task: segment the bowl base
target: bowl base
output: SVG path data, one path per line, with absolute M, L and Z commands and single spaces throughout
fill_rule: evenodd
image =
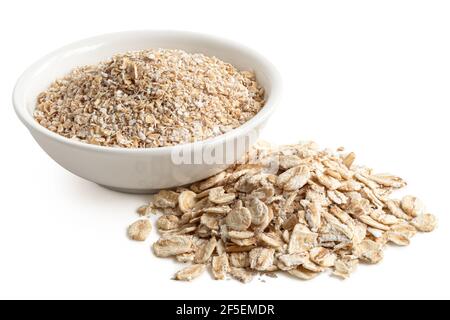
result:
M 122 193 L 135 194 L 155 194 L 159 192 L 161 190 L 157 189 L 136 189 L 118 188 L 109 186 L 98 184 L 100 186 L 107 189 L 118 192 Z

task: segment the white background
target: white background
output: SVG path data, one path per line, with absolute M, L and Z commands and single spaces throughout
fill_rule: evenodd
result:
M 75 298 L 212 299 L 216 298 L 279 299 L 344 298 L 450 298 L 449 255 L 450 240 L 449 231 L 449 170 L 450 44 L 450 7 L 448 1 L 233 1 L 92 1 L 18 1 L 0 2 L 0 31 L 3 45 L 0 51 L 0 140 L 1 144 L 0 207 L 0 298 Z M 416 236 L 408 248 L 389 248 L 381 265 L 360 268 L 347 282 L 324 275 L 310 282 L 297 281 L 284 277 L 243 285 L 235 281 L 213 282 L 207 274 L 190 284 L 168 280 L 178 268 L 172 261 L 154 258 L 149 243 L 134 243 L 126 239 L 126 226 L 136 218 L 134 209 L 147 201 L 148 196 L 129 195 L 112 192 L 70 174 L 53 162 L 37 145 L 13 112 L 11 95 L 15 81 L 28 65 L 48 52 L 73 41 L 99 34 L 134 29 L 175 29 L 205 32 L 237 40 L 261 52 L 279 68 L 285 83 L 284 101 L 266 129 L 265 136 L 280 144 L 312 139 L 326 147 L 344 146 L 358 154 L 358 162 L 405 177 L 409 183 L 409 192 L 420 196 L 440 219 L 439 229 L 435 233 Z

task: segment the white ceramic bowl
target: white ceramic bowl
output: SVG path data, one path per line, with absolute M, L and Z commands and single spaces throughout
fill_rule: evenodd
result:
M 45 152 L 63 167 L 76 175 L 114 190 L 137 193 L 151 193 L 163 188 L 169 188 L 188 184 L 212 176 L 225 168 L 227 164 L 221 163 L 177 164 L 172 161 L 174 153 L 190 150 L 192 156 L 198 156 L 207 148 L 223 147 L 228 143 L 247 143 L 245 150 L 241 149 L 231 155 L 232 160 L 238 160 L 255 140 L 279 101 L 281 86 L 279 74 L 269 61 L 259 54 L 239 44 L 211 36 L 187 32 L 169 31 L 132 31 L 98 36 L 71 44 L 51 53 L 28 68 L 17 82 L 13 95 L 13 101 L 16 113 Z M 33 115 L 37 95 L 44 90 L 57 78 L 66 74 L 75 67 L 99 62 L 108 58 L 115 54 L 133 50 L 140 50 L 150 48 L 182 49 L 189 52 L 215 56 L 242 70 L 252 70 L 256 73 L 257 79 L 266 91 L 266 104 L 256 116 L 242 126 L 223 135 L 208 140 L 180 146 L 143 149 L 128 149 L 96 146 L 68 139 L 52 132 L 41 126 L 34 120 Z

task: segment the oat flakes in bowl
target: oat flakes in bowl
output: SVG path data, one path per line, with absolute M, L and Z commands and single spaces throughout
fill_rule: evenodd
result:
M 50 130 L 67 138 L 102 146 L 133 148 L 149 148 L 170 146 L 206 140 L 225 133 L 242 125 L 256 115 L 264 105 L 264 91 L 257 82 L 254 73 L 249 71 L 241 71 L 215 57 L 209 57 L 202 54 L 191 54 L 181 50 L 150 49 L 119 54 L 98 64 L 77 68 L 64 77 L 53 82 L 50 87 L 39 95 L 34 116 L 38 123 Z

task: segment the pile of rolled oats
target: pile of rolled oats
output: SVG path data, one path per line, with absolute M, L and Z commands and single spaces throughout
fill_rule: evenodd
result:
M 65 137 L 96 145 L 130 148 L 148 148 L 168 146 L 204 140 L 220 135 L 242 125 L 258 113 L 264 104 L 264 90 L 257 84 L 254 73 L 246 71 L 239 71 L 231 65 L 213 57 L 208 57 L 201 54 L 190 54 L 180 50 L 171 50 L 158 49 L 119 54 L 108 60 L 95 65 L 77 68 L 63 78 L 54 82 L 47 90 L 39 95 L 34 116 L 41 125 Z
M 400 177 L 384 174 L 377 174 L 370 168 L 354 165 L 355 154 L 345 154 L 341 148 L 335 154 L 329 150 L 320 151 L 313 142 L 274 148 L 265 144 L 259 144 L 246 157 L 244 161 L 213 177 L 191 185 L 189 189 L 165 190 L 155 195 L 151 203 L 140 208 L 138 212 L 143 216 L 158 212 L 162 214 L 157 222 L 157 228 L 162 237 L 152 246 L 157 257 L 174 257 L 177 261 L 190 264 L 175 275 L 175 279 L 189 281 L 200 275 L 209 267 L 215 279 L 222 280 L 230 276 L 242 282 L 248 282 L 258 273 L 273 275 L 277 272 L 285 272 L 299 279 L 308 280 L 327 270 L 337 277 L 348 278 L 359 263 L 377 264 L 383 259 L 383 250 L 389 243 L 400 246 L 406 246 L 417 232 L 432 232 L 436 226 L 436 218 L 426 212 L 423 203 L 416 197 L 406 195 L 401 201 L 390 197 L 392 192 L 407 185 Z M 134 225 L 128 230 L 131 238 L 141 237 L 142 230 Z

